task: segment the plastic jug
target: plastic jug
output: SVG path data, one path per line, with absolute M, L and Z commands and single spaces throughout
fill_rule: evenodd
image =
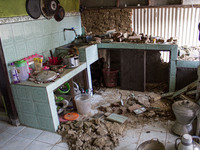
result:
M 26 81 L 29 77 L 29 70 L 27 64 L 28 63 L 24 60 L 20 60 L 18 61 L 17 61 L 14 63 L 17 68 L 18 73 L 19 77 L 19 80 L 23 82 L 24 81 Z
M 177 138 L 176 140 L 176 144 L 175 142 L 176 149 L 181 150 L 194 150 L 193 144 L 192 141 L 193 143 L 192 136 L 188 134 L 185 134 L 181 137 L 183 138 Z M 180 140 L 182 141 L 178 144 L 177 141 Z

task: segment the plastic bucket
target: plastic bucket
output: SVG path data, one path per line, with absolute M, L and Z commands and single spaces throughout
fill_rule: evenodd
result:
M 103 71 L 104 81 L 106 87 L 116 87 L 117 85 L 118 77 L 118 73 L 119 71 L 118 70 L 106 69 L 101 70 Z
M 81 114 L 87 114 L 91 112 L 91 100 L 90 102 L 91 96 L 88 94 L 80 94 L 76 96 L 75 97 L 75 101 L 78 113 Z

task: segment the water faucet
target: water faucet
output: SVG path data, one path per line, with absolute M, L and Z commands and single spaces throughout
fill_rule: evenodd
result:
M 75 35 L 75 37 L 76 39 L 78 35 L 77 34 L 74 28 L 73 27 L 71 28 L 64 28 L 63 31 L 64 32 L 67 30 L 70 31 L 74 31 Z M 66 40 L 65 35 L 64 33 L 64 39 L 65 40 Z

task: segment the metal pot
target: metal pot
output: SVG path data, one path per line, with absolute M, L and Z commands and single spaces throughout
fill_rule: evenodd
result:
M 158 141 L 160 140 L 156 139 L 151 139 L 151 140 L 143 142 L 142 145 L 141 143 L 137 149 L 138 150 L 165 150 L 165 146 L 163 145 L 164 144 Z
M 68 66 L 66 67 L 73 68 L 79 66 L 80 62 L 79 64 L 79 56 L 71 56 L 71 58 L 68 54 L 67 56 L 64 56 L 63 59 L 64 64 Z

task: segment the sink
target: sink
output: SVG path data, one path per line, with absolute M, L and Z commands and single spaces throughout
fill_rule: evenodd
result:
M 74 46 L 78 47 L 78 48 L 89 44 L 87 43 L 70 43 L 60 47 L 65 48 L 70 48 Z

